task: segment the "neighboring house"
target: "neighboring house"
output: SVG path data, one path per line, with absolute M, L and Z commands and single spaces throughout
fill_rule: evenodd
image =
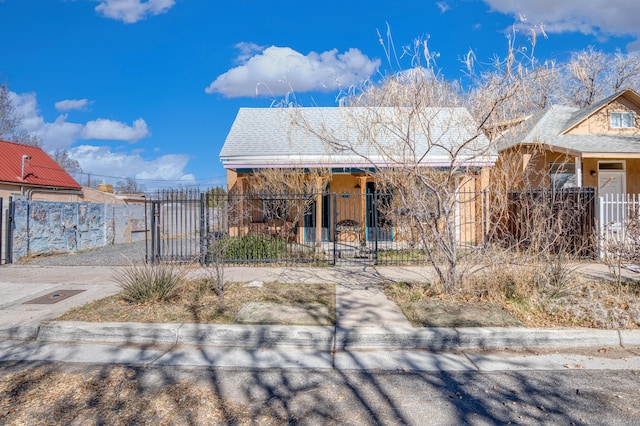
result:
M 500 163 L 508 168 L 514 188 L 539 188 L 596 187 L 598 195 L 640 193 L 640 95 L 632 90 L 625 90 L 582 109 L 555 105 L 529 117 L 508 131 L 499 139 Z
M 71 176 L 40 148 L 3 141 L 0 141 L 0 198 L 6 199 L 10 196 L 22 196 L 32 199 L 63 201 L 76 201 L 78 196 L 82 195 L 82 187 Z
M 425 108 L 416 114 L 405 113 L 397 108 L 334 107 L 330 108 L 292 108 L 240 109 L 220 153 L 220 158 L 227 173 L 228 192 L 233 195 L 252 193 L 250 177 L 260 169 L 321 169 L 330 171 L 330 178 L 325 193 L 339 194 L 332 199 L 319 193 L 303 223 L 290 224 L 304 231 L 296 234 L 299 241 L 329 241 L 336 227 L 346 230 L 341 238 L 357 240 L 364 244 L 376 231 L 376 239 L 390 240 L 397 237 L 393 231 L 381 233 L 380 215 L 375 215 L 371 194 L 376 191 L 376 170 L 412 166 L 437 170 L 453 167 L 474 171 L 474 176 L 451 184 L 463 190 L 478 190 L 488 178 L 487 170 L 495 164 L 497 154 L 483 135 L 477 135 L 477 126 L 465 108 Z M 264 209 L 251 214 L 250 222 L 231 232 L 245 233 L 264 221 Z
M 114 194 L 111 185 L 98 185 L 98 190 L 82 186 L 40 148 L 4 141 L 0 141 L 0 198 L 7 200 L 9 196 L 21 196 L 31 200 L 66 202 L 84 202 L 110 204 L 145 204 L 145 194 Z M 101 189 L 101 187 L 107 187 L 106 191 Z

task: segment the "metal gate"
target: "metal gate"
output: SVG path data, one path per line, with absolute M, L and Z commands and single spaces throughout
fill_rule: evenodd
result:
M 220 261 L 231 264 L 373 265 L 423 262 L 427 257 L 401 222 L 401 214 L 391 208 L 391 195 L 373 191 L 373 187 L 367 187 L 365 193 L 275 194 L 228 194 L 221 190 L 197 191 L 162 191 L 147 202 L 147 221 L 150 231 L 147 235 L 146 258 L 148 262 L 197 262 L 203 264 Z
M 147 234 L 146 246 L 147 250 L 147 261 L 153 263 L 162 261 L 181 262 L 188 262 L 201 261 L 201 256 L 204 252 L 202 245 L 210 232 L 205 220 L 208 212 L 203 200 L 204 194 L 194 190 L 179 191 L 170 190 L 160 192 L 152 199 L 148 201 L 145 211 L 147 223 L 151 232 Z

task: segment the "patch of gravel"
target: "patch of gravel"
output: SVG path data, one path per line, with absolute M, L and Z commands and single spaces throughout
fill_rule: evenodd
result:
M 46 266 L 125 266 L 134 263 L 140 263 L 145 261 L 146 251 L 146 243 L 144 241 L 134 243 L 110 245 L 91 250 L 85 250 L 80 252 L 63 254 L 49 255 L 45 255 L 28 259 L 23 259 L 18 263 L 23 264 Z

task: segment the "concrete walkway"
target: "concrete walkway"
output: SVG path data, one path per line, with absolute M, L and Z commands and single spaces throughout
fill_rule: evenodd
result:
M 413 328 L 396 305 L 388 300 L 378 285 L 387 281 L 401 282 L 422 281 L 431 278 L 430 268 L 226 268 L 225 274 L 228 280 L 247 282 L 255 280 L 291 283 L 336 283 L 336 327 L 320 326 L 275 326 L 183 324 L 94 323 L 58 322 L 50 321 L 70 308 L 116 293 L 119 289 L 112 281 L 113 267 L 54 267 L 22 265 L 0 266 L 0 360 L 37 360 L 87 362 L 159 363 L 181 365 L 209 365 L 225 367 L 368 368 L 429 370 L 433 368 L 480 369 L 481 362 L 492 360 L 489 354 L 469 355 L 480 349 L 542 349 L 614 348 L 625 352 L 615 362 L 596 353 L 591 361 L 580 358 L 576 365 L 628 367 L 640 370 L 640 330 L 549 329 L 511 328 Z M 541 358 L 531 355 L 531 360 L 519 353 L 517 362 L 506 362 L 514 368 L 539 368 L 567 361 L 569 355 L 549 354 L 548 360 L 541 363 Z M 85 290 L 54 304 L 36 305 L 24 302 L 61 290 Z M 587 273 L 595 275 L 607 273 L 604 265 L 588 265 Z

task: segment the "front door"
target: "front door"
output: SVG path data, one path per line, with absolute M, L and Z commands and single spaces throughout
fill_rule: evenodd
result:
M 625 194 L 625 171 L 599 171 L 598 184 L 598 196 L 603 197 L 605 196 L 614 197 L 619 194 Z
M 610 229 L 614 230 L 619 228 L 625 219 L 624 197 L 626 192 L 626 173 L 624 169 L 624 163 L 620 162 L 602 162 L 599 164 L 598 179 L 598 197 L 604 199 L 604 207 L 601 211 L 602 217 L 600 218 L 602 225 Z

